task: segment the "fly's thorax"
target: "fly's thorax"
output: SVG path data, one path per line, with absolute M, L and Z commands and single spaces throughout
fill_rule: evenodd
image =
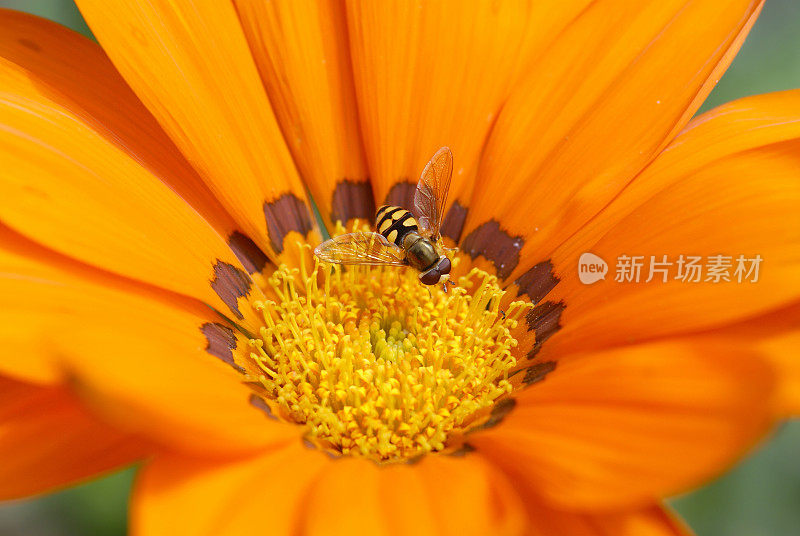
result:
M 420 271 L 426 271 L 435 265 L 439 260 L 440 256 L 434 244 L 428 239 L 421 237 L 417 231 L 410 231 L 405 235 L 402 246 L 406 251 L 407 258 L 412 267 Z
M 406 236 L 409 232 L 418 231 L 418 227 L 417 222 L 412 213 L 407 210 L 400 207 L 388 205 L 384 205 L 379 208 L 376 214 L 376 220 L 375 224 L 377 232 L 384 236 L 388 241 L 402 247 Z

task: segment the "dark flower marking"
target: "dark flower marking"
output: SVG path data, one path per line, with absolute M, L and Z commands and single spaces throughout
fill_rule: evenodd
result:
M 477 449 L 469 443 L 463 443 L 459 448 L 449 453 L 450 456 L 459 457 L 463 457 L 470 453 L 475 451 Z
M 411 210 L 414 206 L 414 199 L 416 191 L 416 183 L 412 183 L 405 180 L 393 185 L 385 199 L 385 204 L 394 205 Z
M 335 460 L 343 458 L 339 447 L 331 447 L 332 450 L 318 445 L 313 442 L 306 437 L 302 437 L 302 442 L 305 447 L 312 450 L 316 450 L 321 452 L 326 455 L 330 459 Z
M 281 253 L 284 248 L 283 244 L 285 236 L 294 230 L 304 236 L 312 230 L 313 226 L 308 207 L 304 202 L 292 193 L 286 193 L 274 201 L 264 203 L 263 209 L 265 215 L 267 230 L 271 244 L 276 253 Z
M 554 267 L 550 259 L 537 264 L 520 276 L 515 282 L 519 288 L 519 295 L 527 295 L 536 307 L 526 315 L 529 331 L 535 331 L 535 339 L 534 346 L 528 354 L 528 359 L 533 359 L 537 354 L 546 340 L 561 328 L 560 317 L 565 307 L 565 303 L 551 301 L 540 303 L 557 285 L 561 281 L 554 273 Z M 524 382 L 530 384 L 539 381 L 556 366 L 554 362 L 535 364 L 526 371 Z
M 419 454 L 410 458 L 406 459 L 405 462 L 406 465 L 416 465 L 422 461 L 425 457 L 425 456 L 424 452 L 423 454 Z
M 520 251 L 525 243 L 521 236 L 513 237 L 501 229 L 498 221 L 490 220 L 475 228 L 462 242 L 462 250 L 473 259 L 481 255 L 494 264 L 498 278 L 503 279 L 508 277 L 519 263 Z
M 367 181 L 353 181 L 345 179 L 338 183 L 334 191 L 332 199 L 332 205 L 331 218 L 334 222 L 338 220 L 344 223 L 352 219 L 357 218 L 365 219 L 370 222 L 375 213 L 375 203 L 371 184 Z
M 442 235 L 451 239 L 457 243 L 459 242 L 466 219 L 468 211 L 468 208 L 462 205 L 457 201 L 454 202 L 448 211 L 443 221 L 440 231 Z
M 21 38 L 17 40 L 19 44 L 35 52 L 39 52 L 42 50 L 39 44 L 31 40 L 25 38 Z
M 561 328 L 560 321 L 561 315 L 566 305 L 562 302 L 547 301 L 535 306 L 526 316 L 526 320 L 528 325 L 528 331 L 534 331 L 535 335 L 535 342 L 533 348 L 528 354 L 528 359 L 533 359 L 541 348 L 544 342 L 548 339 Z
M 210 286 L 238 319 L 244 318 L 238 307 L 238 299 L 245 296 L 249 293 L 252 282 L 247 274 L 240 269 L 228 263 L 218 260 L 214 266 L 214 278 Z
M 251 274 L 261 272 L 269 261 L 265 253 L 256 245 L 254 241 L 244 234 L 238 231 L 234 231 L 230 236 L 228 242 L 229 246 L 247 271 Z
M 553 271 L 553 265 L 550 259 L 537 264 L 520 276 L 515 282 L 519 288 L 519 294 L 527 294 L 533 304 L 537 304 L 559 283 L 560 279 L 556 277 Z
M 202 325 L 200 329 L 207 341 L 207 345 L 205 349 L 208 353 L 220 359 L 241 373 L 245 372 L 243 368 L 236 364 L 233 355 L 233 351 L 237 346 L 237 342 L 236 337 L 232 329 L 222 324 L 209 322 Z
M 512 398 L 506 398 L 497 402 L 492 409 L 487 420 L 475 430 L 482 430 L 496 426 L 516 407 L 516 399 Z
M 249 402 L 252 406 L 262 411 L 268 418 L 275 420 L 279 419 L 273 414 L 271 409 L 267 403 L 259 396 L 254 393 L 250 395 Z
M 525 370 L 525 374 L 522 381 L 525 385 L 529 385 L 536 383 L 545 379 L 546 375 L 553 371 L 558 364 L 554 361 L 543 362 L 537 363 L 529 367 Z

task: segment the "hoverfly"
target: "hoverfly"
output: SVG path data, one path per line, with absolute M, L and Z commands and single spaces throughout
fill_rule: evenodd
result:
M 442 283 L 446 292 L 452 263 L 445 253 L 446 249 L 442 243 L 440 230 L 452 174 L 453 158 L 449 148 L 443 147 L 434 154 L 424 169 L 417 185 L 414 200 L 415 214 L 401 207 L 384 205 L 377 210 L 375 225 L 377 232 L 359 232 L 341 235 L 326 241 L 318 246 L 314 253 L 321 261 L 345 265 L 410 266 L 420 272 L 418 276 L 421 283 L 431 285 Z

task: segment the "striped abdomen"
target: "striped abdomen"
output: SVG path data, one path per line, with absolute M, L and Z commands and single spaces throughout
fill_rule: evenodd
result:
M 403 239 L 410 231 L 418 231 L 418 224 L 410 211 L 396 206 L 384 205 L 379 208 L 376 214 L 376 230 L 388 240 L 403 248 Z

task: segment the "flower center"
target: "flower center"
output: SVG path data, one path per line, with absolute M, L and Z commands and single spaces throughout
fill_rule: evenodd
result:
M 380 462 L 409 460 L 426 453 L 459 448 L 463 433 L 500 398 L 512 391 L 508 375 L 517 363 L 510 351 L 517 343 L 510 333 L 530 305 L 521 301 L 511 303 L 505 312 L 499 309 L 502 292 L 495 277 L 475 268 L 455 281 L 458 286 L 445 293 L 442 288 L 421 285 L 414 270 L 366 266 L 331 267 L 314 260 L 313 269 L 307 270 L 308 256 L 298 270 L 282 266 L 264 281 L 265 294 L 276 299 L 253 303 L 265 321 L 257 338 L 251 340 L 251 356 L 259 373 L 250 377 L 266 401 L 282 418 L 306 425 L 306 438 L 319 447 L 335 454 L 361 456 Z

